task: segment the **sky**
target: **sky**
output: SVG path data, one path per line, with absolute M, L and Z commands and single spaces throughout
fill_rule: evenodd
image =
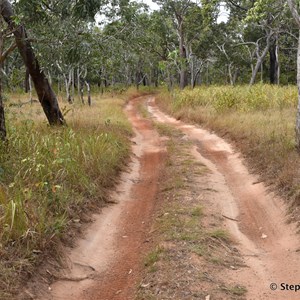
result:
M 155 3 L 152 2 L 152 0 L 144 0 L 140 2 L 143 2 L 148 5 L 149 5 L 149 7 L 153 10 L 155 10 L 159 8 L 159 6 Z
M 228 20 L 228 12 L 225 7 L 221 4 L 220 10 L 220 14 L 217 21 L 218 23 L 225 22 Z M 155 10 L 159 9 L 159 6 L 151 0 L 137 0 L 144 3 L 148 5 L 150 5 L 149 6 L 151 10 Z M 104 20 L 102 19 L 104 18 L 98 15 L 99 16 L 96 16 L 96 21 Z
M 225 22 L 227 21 L 228 17 L 228 12 L 225 8 L 223 4 L 222 6 L 221 4 L 220 11 L 221 9 L 220 14 L 218 18 L 218 23 Z M 155 10 L 159 8 L 159 6 L 151 0 L 140 0 L 140 2 L 144 2 L 145 4 L 149 5 L 149 7 L 153 10 Z

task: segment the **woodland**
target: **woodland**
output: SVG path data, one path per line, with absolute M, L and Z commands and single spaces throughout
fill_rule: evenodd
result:
M 74 1 L 21 1 L 1 1 L 2 20 L 1 43 L 1 71 L 2 89 L 6 90 L 29 89 L 32 84 L 36 89 L 50 124 L 63 124 L 64 120 L 57 106 L 53 89 L 64 90 L 68 101 L 74 102 L 75 89 L 83 103 L 82 93 L 85 87 L 97 86 L 101 89 L 121 89 L 133 85 L 155 86 L 166 85 L 170 88 L 178 85 L 182 90 L 187 86 L 223 84 L 253 84 L 259 82 L 265 82 L 273 84 L 294 84 L 296 80 L 296 60 L 299 26 L 298 1 L 271 0 L 213 1 L 154 1 L 161 8 L 154 11 L 140 1 L 121 0 L 117 1 L 78 0 Z M 5 127 L 2 120 L 2 136 L 5 136 Z M 225 21 L 219 18 L 221 14 L 226 15 Z
M 179 120 L 200 125 L 229 139 L 245 157 L 255 172 L 261 176 L 253 186 L 263 181 L 274 188 L 277 194 L 288 200 L 292 220 L 299 220 L 300 194 L 299 152 L 300 146 L 300 1 L 294 0 L 152 0 L 155 6 L 136 0 L 0 0 L 0 257 L 0 299 L 9 299 L 18 294 L 23 283 L 34 276 L 38 267 L 48 258 L 60 257 L 61 245 L 69 245 L 74 239 L 76 228 L 89 221 L 91 213 L 110 203 L 109 192 L 117 183 L 120 173 L 127 168 L 132 152 L 133 122 L 123 110 L 127 103 L 141 95 L 155 95 L 158 107 Z M 142 98 L 141 103 L 133 102 L 134 112 L 145 118 L 149 117 L 148 99 Z M 231 240 L 217 228 L 216 242 L 228 249 Z M 154 128 L 175 140 L 178 135 L 164 125 L 154 124 Z M 172 171 L 177 188 L 184 187 L 184 182 Z M 194 215 L 187 212 L 188 217 L 202 217 L 202 208 L 198 207 Z M 198 240 L 192 240 L 190 246 L 198 246 Z M 215 236 L 210 235 L 208 245 Z M 53 281 L 55 276 L 46 275 Z

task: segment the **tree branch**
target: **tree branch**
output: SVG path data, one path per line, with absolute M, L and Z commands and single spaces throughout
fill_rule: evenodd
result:
M 6 51 L 1 55 L 0 60 L 0 64 L 2 64 L 11 52 L 15 50 L 17 47 L 17 43 L 14 41 Z
M 228 2 L 237 8 L 245 11 L 248 11 L 248 9 L 238 4 L 232 0 L 228 0 Z

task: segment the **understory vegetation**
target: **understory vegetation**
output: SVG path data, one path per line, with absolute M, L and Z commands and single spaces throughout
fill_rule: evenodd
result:
M 249 159 L 251 167 L 261 175 L 261 179 L 279 190 L 281 194 L 289 198 L 292 204 L 291 208 L 295 215 L 300 202 L 300 190 L 299 186 L 300 178 L 299 166 L 300 162 L 299 154 L 296 149 L 295 136 L 295 124 L 297 89 L 293 86 L 285 86 L 257 85 L 253 87 L 243 86 L 232 87 L 226 86 L 199 87 L 193 90 L 187 89 L 183 91 L 175 90 L 171 93 L 162 92 L 157 99 L 158 104 L 178 119 L 200 124 L 216 132 L 220 135 L 235 142 L 236 147 Z
M 129 138 L 131 134 L 131 127 L 122 110 L 125 101 L 119 98 L 98 97 L 94 95 L 94 103 L 92 108 L 78 104 L 73 105 L 65 104 L 64 111 L 68 116 L 68 126 L 49 129 L 39 103 L 20 105 L 24 100 L 26 96 L 18 95 L 9 95 L 7 106 L 8 134 L 9 138 L 7 142 L 1 144 L 0 155 L 0 251 L 1 255 L 0 268 L 0 298 L 4 299 L 18 288 L 15 280 L 16 276 L 25 275 L 32 271 L 35 263 L 39 262 L 49 250 L 54 251 L 61 238 L 67 239 L 73 224 L 79 224 L 85 221 L 88 212 L 104 205 L 107 198 L 107 191 L 116 181 L 116 176 L 123 167 L 129 154 Z

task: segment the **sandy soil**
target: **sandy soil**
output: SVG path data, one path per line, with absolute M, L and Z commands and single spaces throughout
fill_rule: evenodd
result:
M 164 114 L 156 107 L 154 97 L 149 96 L 135 99 L 128 103 L 126 110 L 136 134 L 133 149 L 134 156 L 127 172 L 122 175 L 121 182 L 112 198 L 118 203 L 107 208 L 99 215 L 95 215 L 93 223 L 87 230 L 74 249 L 68 249 L 69 267 L 62 271 L 57 281 L 51 285 L 47 291 L 41 291 L 39 299 L 66 299 L 70 300 L 113 299 L 127 300 L 135 298 L 136 287 L 140 281 L 141 262 L 145 252 L 151 245 L 149 238 L 153 216 L 157 203 L 157 192 L 166 153 L 164 142 L 153 128 L 152 122 L 139 116 L 137 107 L 140 102 L 147 100 L 148 110 L 157 122 L 167 124 L 182 131 L 195 145 L 190 147 L 194 158 L 211 170 L 210 179 L 219 195 L 217 204 L 226 220 L 226 226 L 236 241 L 238 249 L 248 267 L 230 273 L 230 280 L 242 283 L 248 290 L 247 299 L 300 299 L 300 292 L 288 291 L 271 291 L 270 283 L 276 283 L 279 290 L 281 282 L 292 285 L 300 284 L 299 239 L 294 226 L 286 222 L 286 208 L 282 200 L 267 192 L 265 186 L 253 175 L 249 173 L 240 156 L 231 146 L 222 139 L 211 133 L 195 126 L 187 125 Z

